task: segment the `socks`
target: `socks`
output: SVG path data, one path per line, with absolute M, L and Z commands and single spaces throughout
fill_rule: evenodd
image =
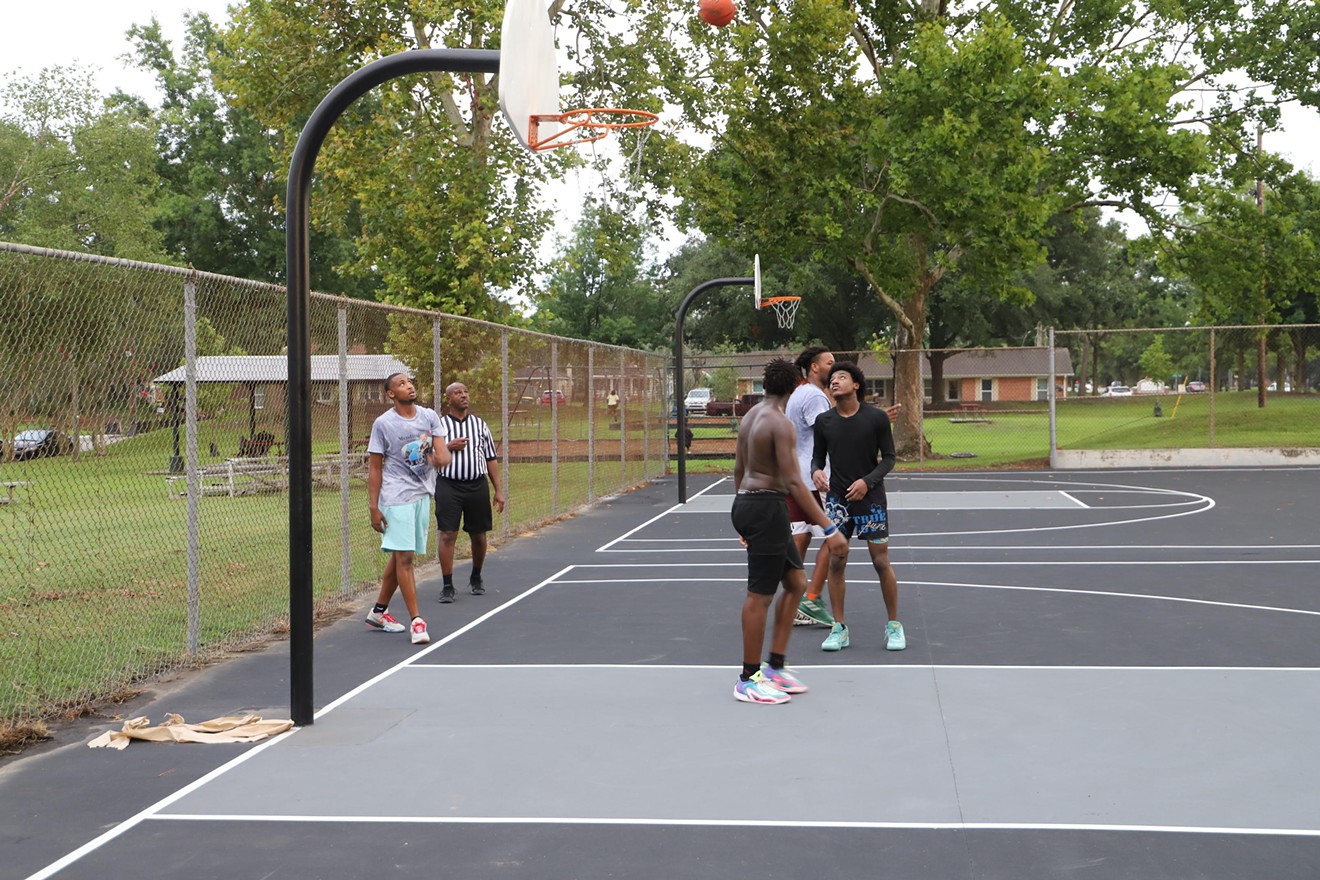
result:
M 780 654 L 771 652 L 769 656 L 769 664 L 771 668 L 776 670 L 783 669 L 786 663 L 784 654 Z
M 482 580 L 480 567 L 473 567 L 470 576 L 470 582 L 475 583 L 481 583 Z
M 743 666 L 743 671 L 740 676 L 741 681 L 747 681 L 758 671 L 760 667 L 759 663 L 750 664 L 744 663 Z
M 453 588 L 453 577 L 452 572 L 448 574 L 442 574 L 443 582 L 443 587 L 448 588 Z
M 373 607 L 373 613 L 379 614 L 386 611 L 389 606 L 385 604 L 375 603 Z

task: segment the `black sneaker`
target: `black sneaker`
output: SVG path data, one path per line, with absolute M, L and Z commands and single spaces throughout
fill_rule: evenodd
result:
M 480 579 L 470 581 L 469 588 L 472 595 L 477 596 L 484 595 L 486 591 L 482 582 Z
M 455 599 L 455 589 L 451 586 L 444 586 L 439 598 L 439 603 L 444 604 L 454 603 Z

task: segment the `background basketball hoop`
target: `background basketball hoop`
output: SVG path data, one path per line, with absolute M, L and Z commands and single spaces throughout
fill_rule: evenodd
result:
M 760 308 L 773 308 L 779 328 L 792 329 L 802 298 L 798 296 L 777 296 L 779 297 L 762 298 Z

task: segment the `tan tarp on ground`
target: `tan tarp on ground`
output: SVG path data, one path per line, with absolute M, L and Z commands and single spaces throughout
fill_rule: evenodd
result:
M 89 747 L 96 748 L 108 747 L 123 750 L 134 739 L 155 742 L 235 743 L 255 742 L 291 729 L 294 724 L 289 720 L 265 720 L 254 714 L 221 717 L 197 724 L 189 724 L 180 716 L 170 713 L 163 724 L 152 726 L 148 717 L 138 717 L 126 721 L 121 731 L 106 732 L 89 743 Z

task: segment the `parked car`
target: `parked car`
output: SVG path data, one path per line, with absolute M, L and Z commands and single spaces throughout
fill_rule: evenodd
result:
M 1194 380 L 1187 383 L 1186 387 L 1186 391 L 1190 393 L 1202 393 L 1208 391 L 1208 386 L 1204 381 Z
M 698 387 L 690 390 L 685 396 L 684 405 L 685 409 L 689 415 L 695 414 L 704 415 L 706 410 L 706 406 L 713 398 L 712 389 L 705 387 Z
M 557 398 L 556 402 L 562 406 L 566 401 L 564 393 L 559 390 L 553 390 L 547 389 L 542 392 L 540 400 L 540 404 L 549 405 L 552 403 L 552 394 Z
M 1129 386 L 1118 384 L 1107 387 L 1102 396 L 1109 397 L 1129 397 L 1133 396 L 1133 391 Z
M 712 417 L 720 416 L 727 417 L 731 416 L 740 417 L 744 415 L 765 397 L 763 393 L 748 393 L 741 395 L 737 401 L 713 401 L 706 403 L 705 414 Z
M 68 454 L 72 452 L 73 442 L 67 434 L 49 429 L 30 429 L 18 433 L 13 440 L 13 459 L 20 460 Z

